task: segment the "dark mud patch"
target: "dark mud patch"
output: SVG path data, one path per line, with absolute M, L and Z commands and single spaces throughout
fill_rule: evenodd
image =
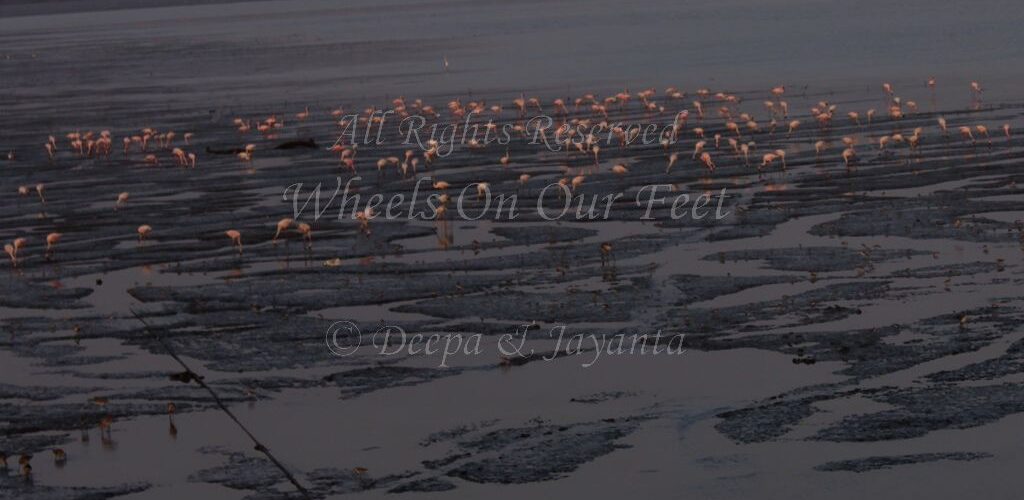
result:
M 893 277 L 922 279 L 965 276 L 995 272 L 1004 270 L 1004 266 L 996 262 L 973 262 L 973 263 L 936 266 L 932 266 L 913 269 L 905 269 L 896 271 L 892 273 Z
M 634 432 L 639 426 L 639 419 L 611 419 L 606 421 L 561 426 L 546 424 L 539 424 L 533 427 L 503 429 L 489 432 L 476 439 L 458 443 L 461 448 L 491 455 L 483 458 L 475 458 L 448 471 L 447 475 L 478 483 L 522 483 L 551 480 L 563 477 L 585 463 L 624 447 L 616 441 Z
M 109 487 L 61 487 L 41 485 L 5 470 L 0 470 L 0 498 L 24 500 L 103 500 L 143 492 L 151 486 L 146 483 L 132 483 Z
M 459 425 L 449 429 L 446 429 L 432 433 L 419 443 L 420 445 L 426 447 L 437 443 L 450 441 L 484 429 L 492 427 L 499 422 L 497 420 L 489 420 L 468 424 Z
M 83 308 L 88 306 L 79 301 L 93 291 L 88 288 L 65 288 L 57 281 L 45 283 L 34 283 L 12 277 L 4 280 L 3 292 L 0 296 L 0 307 L 42 309 L 62 310 Z
M 788 354 L 800 359 L 812 359 L 816 361 L 842 361 L 849 365 L 838 372 L 860 379 L 890 373 L 929 361 L 952 355 L 974 351 L 990 343 L 1016 328 L 1020 312 L 1008 307 L 989 307 L 968 311 L 941 315 L 910 324 L 849 331 L 828 332 L 786 333 L 707 341 L 708 347 L 719 348 L 724 346 L 768 349 Z M 899 343 L 892 340 L 899 335 L 914 337 L 915 341 Z M 960 321 L 965 314 L 968 319 L 966 325 Z
M 897 466 L 942 461 L 973 461 L 992 457 L 993 455 L 986 453 L 956 452 L 946 453 L 929 453 L 888 456 L 877 456 L 848 460 L 829 462 L 815 467 L 815 470 L 828 472 L 841 471 L 860 473 L 883 469 L 889 469 Z
M 520 320 L 557 323 L 586 322 L 598 317 L 605 321 L 627 321 L 642 312 L 638 304 L 648 303 L 656 298 L 648 278 L 636 276 L 601 292 L 538 293 L 510 290 L 499 290 L 456 298 L 447 297 L 439 300 L 423 301 L 399 307 L 397 311 L 418 313 L 443 318 L 458 318 L 472 315 L 509 321 Z
M 300 499 L 304 498 L 289 481 L 287 477 L 266 458 L 235 452 L 229 452 L 219 448 L 201 449 L 205 453 L 223 454 L 227 460 L 224 464 L 198 471 L 189 477 L 189 481 L 216 484 L 237 490 L 254 491 L 248 498 L 260 498 Z M 373 476 L 372 472 L 358 466 L 351 469 L 323 468 L 314 470 L 304 475 L 308 490 L 315 499 L 387 487 L 413 474 L 390 475 L 378 478 Z
M 859 267 L 869 267 L 874 263 L 903 258 L 908 259 L 918 255 L 926 255 L 927 252 L 911 250 L 896 250 L 864 248 L 857 250 L 839 247 L 797 247 L 795 248 L 781 248 L 728 251 L 706 256 L 703 260 L 736 261 L 764 260 L 769 269 L 788 271 L 819 272 L 829 272 L 853 270 Z
M 427 478 L 404 483 L 388 491 L 391 493 L 424 492 L 441 492 L 455 489 L 456 485 L 451 482 L 441 478 Z
M 94 392 L 98 388 L 68 387 L 36 386 L 25 387 L 0 383 L 0 399 L 19 399 L 39 402 L 44 401 L 56 400 L 73 395 Z
M 793 278 L 769 276 L 761 277 L 719 276 L 688 275 L 677 275 L 671 276 L 676 288 L 682 293 L 683 297 L 678 304 L 688 304 L 705 301 L 721 296 L 739 292 L 743 290 L 760 286 L 782 283 L 793 283 L 801 280 L 803 278 Z
M 582 228 L 553 226 L 548 224 L 528 227 L 495 227 L 491 232 L 518 245 L 550 244 L 575 241 L 599 234 L 597 230 Z
M 781 437 L 790 431 L 802 420 L 816 413 L 813 403 L 828 399 L 828 396 L 816 396 L 794 400 L 774 402 L 753 407 L 724 412 L 716 416 L 722 420 L 715 425 L 716 430 L 734 441 L 742 443 L 755 443 L 768 441 Z
M 623 398 L 633 397 L 637 393 L 622 391 L 607 391 L 571 398 L 571 402 L 583 404 L 596 404 Z
M 979 201 L 960 198 L 949 200 L 951 206 L 936 206 L 936 200 L 931 198 L 923 200 L 903 200 L 889 203 L 887 209 L 853 212 L 844 214 L 836 220 L 820 224 L 810 230 L 812 235 L 844 237 L 881 235 L 906 237 L 918 239 L 946 239 L 975 242 L 1008 243 L 1018 241 L 1021 237 L 1018 225 L 969 215 L 984 212 L 1009 211 L 1024 211 L 1024 203 Z M 1004 194 L 1021 194 L 1013 191 Z
M 756 323 L 772 320 L 778 323 L 777 328 L 825 323 L 838 320 L 861 313 L 859 308 L 853 307 L 852 302 L 877 300 L 891 293 L 888 281 L 862 281 L 831 284 L 797 294 L 776 299 L 726 307 L 678 308 L 666 310 L 664 324 L 684 325 L 691 346 L 697 348 L 725 348 L 743 344 L 748 340 L 720 339 L 722 333 L 732 331 L 761 331 L 764 327 Z
M 460 374 L 462 370 L 454 368 L 442 369 L 393 366 L 376 366 L 332 374 L 324 377 L 325 381 L 336 385 L 341 389 L 342 397 L 349 398 L 376 391 L 391 388 L 412 386 L 426 383 L 439 378 Z
M 892 405 L 897 409 L 846 417 L 839 423 L 821 430 L 813 437 L 818 440 L 848 442 L 880 441 L 920 437 L 937 430 L 971 428 L 994 422 L 1006 416 L 1024 411 L 1024 394 L 1016 384 L 1002 384 L 998 385 L 964 387 L 943 385 L 918 389 L 893 389 L 871 396 L 874 400 Z
M 935 382 L 953 382 L 991 380 L 1024 372 L 1024 340 L 1018 340 L 1009 346 L 1006 353 L 998 357 L 971 364 L 955 370 L 947 370 L 927 375 L 929 380 Z

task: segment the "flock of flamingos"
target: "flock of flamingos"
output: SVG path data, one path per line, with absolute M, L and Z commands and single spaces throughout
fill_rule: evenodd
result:
M 694 145 L 689 160 L 713 173 L 716 167 L 711 149 L 729 151 L 744 164 L 761 171 L 777 165 L 785 170 L 785 150 L 778 149 L 762 153 L 759 163 L 749 159 L 757 144 L 750 139 L 762 133 L 773 134 L 778 129 L 788 137 L 803 124 L 799 119 L 790 119 L 785 86 L 770 89 L 770 98 L 762 103 L 769 120 L 764 126 L 748 113 L 738 111 L 739 99 L 736 95 L 699 89 L 688 106 L 686 93 L 671 87 L 663 91 L 664 100 L 685 109 L 666 112 L 666 106 L 655 101 L 657 91 L 649 89 L 633 94 L 626 91 L 601 99 L 590 93 L 571 100 L 556 99 L 550 102 L 559 121 L 539 133 L 548 134 L 587 164 L 597 166 L 602 142 L 597 133 L 616 139 L 623 148 L 635 140 L 640 131 L 609 123 L 609 109 L 625 110 L 633 102 L 637 102 L 641 113 L 673 117 L 671 126 L 658 138 L 667 158 L 666 174 L 680 161 L 680 152 L 675 150 L 683 133 L 692 134 Z M 192 132 L 182 133 L 179 144 L 177 132 L 144 128 L 138 133 L 121 138 L 124 159 L 158 167 L 162 159 L 181 168 L 196 169 L 199 165 Z M 74 158 L 110 158 L 114 153 L 115 138 L 108 129 L 98 133 L 77 131 L 66 134 L 63 145 L 53 135 L 42 145 L 52 162 L 65 150 Z M 919 108 L 915 102 L 898 98 L 891 83 L 883 83 L 888 118 L 897 124 L 895 131 L 871 141 L 878 151 L 904 144 L 913 152 L 919 147 L 924 129 L 917 127 L 908 135 L 900 132 L 899 121 Z M 412 170 L 413 177 L 422 158 L 425 167 L 441 160 L 437 141 L 429 141 L 422 151 L 406 150 L 403 157 L 390 156 L 371 161 L 381 173 L 395 167 L 405 179 Z M 503 106 L 472 102 L 464 105 L 457 98 L 446 105 L 452 120 L 475 116 L 488 117 L 487 129 L 496 127 L 493 120 L 503 117 Z M 257 122 L 236 117 L 232 123 L 241 137 L 274 138 L 285 126 L 284 121 L 272 115 Z M 441 114 L 418 99 L 409 103 L 402 98 L 394 99 L 391 111 L 400 117 L 419 115 L 441 121 Z M 275 224 L 274 242 L 290 233 L 300 235 L 308 249 L 312 247 L 313 227 L 286 217 Z M 529 109 L 545 110 L 539 98 L 520 98 L 513 100 L 515 119 L 513 130 L 526 139 L 528 133 L 522 123 Z M 361 125 L 383 122 L 378 109 L 369 108 L 356 115 L 347 115 L 341 108 L 328 111 L 332 121 L 342 128 L 352 125 L 345 116 L 356 116 Z M 325 151 L 337 157 L 340 166 L 356 172 L 358 145 L 337 142 Z M 822 101 L 810 108 L 810 118 L 822 129 L 828 129 L 837 118 L 837 105 Z M 993 144 L 987 125 L 958 126 L 958 136 L 974 145 L 981 139 Z M 3 246 L 15 269 L 30 246 L 29 238 L 20 237 Z M 840 157 L 848 169 L 858 159 L 857 140 L 845 135 Z M 22 197 L 37 196 L 40 204 L 47 204 L 45 184 L 39 183 L 34 186 L 20 186 L 17 193 Z M 877 112 L 871 108 L 862 114 L 853 110 L 845 114 L 851 125 L 871 124 Z M 53 231 L 45 237 L 44 259 L 53 259 L 63 234 Z M 586 179 L 582 168 L 574 177 L 567 166 L 560 184 L 575 191 Z M 251 163 L 258 149 L 254 143 L 228 151 L 241 162 Z M 714 127 L 717 133 L 705 132 L 712 119 L 705 120 L 705 105 L 716 105 L 721 127 Z M 229 228 L 223 232 L 241 255 L 243 249 L 242 233 Z M 363 233 L 369 233 L 369 222 L 376 214 L 367 209 L 357 215 Z M 438 191 L 443 208 L 450 198 L 443 192 L 451 187 L 446 181 L 434 181 L 433 188 Z M 142 246 L 155 229 L 146 223 L 137 228 L 138 243 Z M 128 210 L 129 192 L 120 192 L 113 203 L 114 210 Z M 818 139 L 814 144 L 816 160 L 828 153 L 829 143 Z M 969 83 L 973 103 L 980 103 L 983 88 L 976 82 Z M 26 478 L 31 472 L 30 457 L 22 456 L 18 462 Z M 611 175 L 627 175 L 630 169 L 622 163 L 609 168 Z M 938 116 L 936 122 L 943 136 L 950 135 L 945 118 Z M 495 166 L 509 167 L 510 154 L 507 148 Z M 311 116 L 308 108 L 294 115 L 296 122 L 304 122 Z M 67 459 L 62 449 L 52 451 L 57 464 Z M 1008 122 L 1000 128 L 1008 141 L 1012 134 Z M 930 77 L 925 84 L 934 94 L 936 81 Z M 694 116 L 698 126 L 687 129 L 687 121 Z M 474 139 L 467 145 L 471 148 L 485 148 Z M 7 455 L 0 453 L 0 466 L 6 468 Z M 602 254 L 610 253 L 610 243 L 601 245 Z M 167 413 L 173 416 L 176 408 L 170 403 Z M 110 420 L 103 420 L 100 427 L 109 429 Z M 520 184 L 529 179 L 529 174 L 522 174 Z M 11 150 L 7 158 L 12 161 L 16 154 Z M 487 183 L 480 182 L 479 189 L 486 189 Z M 443 209 L 436 216 L 443 217 Z
M 770 99 L 763 102 L 769 120 L 766 127 L 748 113 L 738 111 L 739 96 L 698 88 L 689 106 L 673 114 L 672 126 L 659 138 L 667 157 L 667 174 L 680 159 L 680 152 L 671 152 L 687 129 L 687 121 L 695 115 L 698 125 L 689 129 L 695 141 L 690 159 L 712 172 L 717 168 L 708 142 L 713 141 L 714 150 L 721 150 L 724 143 L 747 166 L 757 143 L 749 140 L 759 133 L 772 134 L 784 128 L 787 137 L 803 125 L 800 119 L 790 119 L 785 86 L 770 89 Z M 597 165 L 602 137 L 615 138 L 623 147 L 635 141 L 640 131 L 609 122 L 609 109 L 625 110 L 631 102 L 637 102 L 642 113 L 666 115 L 666 106 L 655 101 L 657 91 L 648 88 L 634 95 L 626 91 L 601 99 L 590 93 L 573 99 L 571 105 L 562 99 L 554 99 L 551 104 L 558 119 L 551 128 L 539 130 L 546 137 L 549 132 L 556 142 Z M 123 137 L 121 154 L 127 159 L 138 157 L 143 164 L 158 167 L 163 159 L 183 168 L 198 168 L 199 162 L 192 132 L 179 133 L 145 128 L 138 133 Z M 63 146 L 52 134 L 43 146 L 50 160 L 54 162 L 63 147 L 76 158 L 110 158 L 114 153 L 115 138 L 108 129 L 98 133 L 77 131 L 66 134 Z M 404 177 L 415 173 L 421 159 L 426 167 L 439 160 L 438 143 L 431 139 L 419 153 L 411 149 L 405 151 L 404 157 L 391 156 L 375 160 L 378 172 L 394 166 Z M 259 121 L 234 118 L 234 126 L 242 137 L 257 134 L 264 138 L 273 138 L 285 127 L 284 120 L 271 116 Z M 500 119 L 503 113 L 502 105 L 487 106 L 483 101 L 464 104 L 457 98 L 446 105 L 451 118 L 460 120 L 476 115 Z M 906 114 L 918 111 L 917 103 L 897 97 L 891 84 L 883 82 L 882 86 L 888 105 L 887 116 L 897 124 Z M 440 113 L 419 99 L 408 103 L 402 97 L 392 101 L 392 112 L 399 117 L 417 115 L 440 120 Z M 913 152 L 920 145 L 923 129 L 919 126 L 908 135 L 898 132 L 876 138 L 878 150 L 905 143 Z M 349 116 L 358 116 L 359 125 L 372 125 L 383 121 L 378 109 L 371 107 L 356 115 L 346 115 L 341 107 L 328 112 L 342 129 L 351 125 Z M 341 166 L 355 172 L 358 145 L 339 141 L 325 151 L 337 157 Z M 513 102 L 518 121 L 512 129 L 526 140 L 527 131 L 522 122 L 529 108 L 544 112 L 540 99 L 520 97 Z M 286 217 L 277 223 L 274 241 L 294 228 L 309 248 L 312 244 L 313 227 Z M 827 129 L 837 117 L 837 105 L 822 101 L 810 108 L 810 117 L 821 129 Z M 30 243 L 29 238 L 19 237 L 3 246 L 12 266 L 17 267 Z M 988 126 L 959 126 L 959 136 L 973 144 L 982 139 L 992 143 Z M 760 162 L 753 165 L 760 171 L 778 164 L 785 170 L 785 150 L 777 149 L 762 154 Z M 722 125 L 717 134 L 705 133 L 705 105 L 715 105 Z M 845 136 L 840 157 L 848 169 L 857 158 L 856 139 Z M 51 231 L 45 238 L 44 259 L 53 259 L 63 234 Z M 852 125 L 871 124 L 877 110 L 870 109 L 862 114 L 852 110 L 845 115 Z M 242 162 L 251 163 L 257 150 L 256 144 L 250 144 L 228 151 Z M 33 187 L 20 185 L 18 192 L 22 197 L 36 195 L 41 203 L 46 204 L 45 185 L 41 182 Z M 441 193 L 437 218 L 443 218 L 449 197 L 443 192 L 451 186 L 445 181 L 434 181 L 433 188 Z M 558 183 L 575 191 L 585 180 L 582 168 L 578 175 L 560 179 Z M 666 102 L 685 102 L 687 94 L 675 88 L 668 88 L 662 93 Z M 237 229 L 227 229 L 224 233 L 240 254 L 243 249 L 242 235 Z M 368 233 L 369 222 L 376 214 L 367 209 L 355 215 L 364 233 Z M 155 229 L 145 223 L 137 228 L 139 244 L 143 244 Z M 126 209 L 130 194 L 122 191 L 115 197 L 114 210 Z M 974 104 L 980 103 L 983 87 L 977 82 L 970 82 L 970 91 Z M 824 139 L 813 143 L 817 159 L 826 153 L 830 145 Z M 612 175 L 627 175 L 630 169 L 622 163 L 609 168 Z M 308 107 L 293 116 L 297 122 L 304 122 L 311 116 Z M 949 136 L 946 120 L 940 116 L 937 125 L 943 135 Z M 504 168 L 511 162 L 508 149 L 497 161 Z M 934 95 L 936 80 L 930 77 L 925 84 Z M 1009 141 L 1011 132 L 1009 123 L 1002 125 L 1002 132 Z M 469 148 L 484 148 L 475 138 L 468 143 Z M 519 179 L 522 184 L 531 177 L 524 173 Z M 488 184 L 480 182 L 477 190 L 487 189 Z M 490 129 L 496 127 L 492 119 L 485 124 Z M 7 158 L 13 161 L 15 154 L 11 150 Z

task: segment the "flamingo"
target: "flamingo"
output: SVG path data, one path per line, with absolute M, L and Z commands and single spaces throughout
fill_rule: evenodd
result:
M 669 156 L 669 160 L 665 173 L 669 173 L 674 164 L 677 162 L 678 158 L 678 153 L 673 153 Z
M 984 136 L 990 147 L 992 143 L 987 127 L 983 125 L 976 125 L 975 128 L 979 135 Z
M 306 243 L 306 249 L 312 249 L 312 229 L 310 224 L 306 223 L 299 223 L 297 227 L 298 232 L 302 235 Z
M 280 235 L 290 227 L 295 220 L 291 218 L 282 218 L 276 225 L 276 231 L 272 240 L 275 245 Z
M 611 243 L 607 242 L 602 242 L 599 248 L 601 256 L 601 262 L 603 268 L 614 259 L 613 250 Z
M 973 145 L 977 142 L 970 128 L 966 126 L 961 126 L 959 129 L 960 134 L 965 140 L 969 139 Z
M 776 149 L 774 153 L 781 161 L 783 170 L 787 169 L 786 158 L 786 154 L 784 150 L 780 149 Z
M 855 151 L 851 148 L 846 148 L 842 153 L 842 157 L 844 161 L 846 166 L 849 167 L 851 160 L 856 156 Z
M 370 207 L 366 207 L 363 211 L 356 213 L 356 217 L 360 224 L 360 231 L 364 234 L 368 236 L 371 232 L 369 225 L 370 219 L 372 219 L 374 215 L 373 211 Z
M 709 153 L 705 152 L 700 155 L 700 160 L 709 171 L 710 172 L 714 172 L 716 166 L 711 157 Z
M 696 159 L 698 155 L 702 154 L 706 141 L 702 141 L 695 142 L 694 150 L 691 159 Z
M 150 225 L 143 224 L 145 225 L 141 225 L 137 228 L 137 232 L 139 236 L 139 242 L 142 243 L 149 235 L 153 229 Z
M 51 258 L 54 252 L 55 245 L 61 240 L 62 234 L 57 232 L 53 232 L 48 234 L 46 238 L 46 249 L 45 254 L 47 259 Z
M 8 255 L 12 263 L 12 267 L 18 267 L 17 251 L 12 244 L 4 244 L 4 250 Z
M 232 229 L 225 231 L 224 234 L 230 238 L 234 246 L 236 246 L 240 256 L 243 252 L 243 248 L 241 238 L 241 234 L 239 231 Z

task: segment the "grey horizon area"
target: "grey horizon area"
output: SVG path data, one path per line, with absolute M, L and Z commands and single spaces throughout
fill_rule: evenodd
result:
M 1024 112 L 1023 11 L 1016 2 L 667 1 L 278 0 L 250 1 L 5 0 L 0 9 L 0 241 L 26 240 L 15 260 L 0 253 L 0 396 L 0 499 L 297 499 L 305 497 L 167 352 L 179 355 L 313 498 L 766 498 L 1019 498 L 1024 418 Z M 624 91 L 631 100 L 607 105 L 608 122 L 667 124 L 683 109 L 691 113 L 678 141 L 670 145 L 602 143 L 600 153 L 554 152 L 519 137 L 507 145 L 466 146 L 406 175 L 386 158 L 424 154 L 388 121 L 383 144 L 358 146 L 358 195 L 410 196 L 420 179 L 445 182 L 479 208 L 474 182 L 520 201 L 519 218 L 445 219 L 374 218 L 366 227 L 334 207 L 312 225 L 308 242 L 294 224 L 274 243 L 275 224 L 294 213 L 285 190 L 298 183 L 330 190 L 353 175 L 328 148 L 339 138 L 338 116 L 421 102 L 438 110 L 431 124 L 457 123 L 448 104 L 484 103 L 475 122 L 521 123 L 513 100 L 536 98 L 528 113 L 600 122 L 600 112 L 572 101 L 588 93 L 602 99 Z M 572 192 L 592 199 L 622 193 L 605 218 L 544 220 L 534 209 L 545 186 L 582 177 Z M 722 193 L 722 219 L 671 218 L 663 206 L 647 221 L 633 199 L 650 185 L 672 186 L 664 195 Z M 385 325 L 409 334 L 478 341 L 482 353 L 430 354 L 398 348 L 385 355 L 372 343 Z M 686 352 L 604 353 L 594 341 L 642 335 Z M 108 131 L 114 138 L 110 155 L 75 153 L 68 134 Z M 177 134 L 172 144 L 122 152 L 122 140 L 148 128 Z M 526 331 L 528 355 L 506 355 L 501 339 Z M 196 155 L 197 168 L 176 166 L 171 147 Z M 729 139 L 750 146 L 749 163 L 730 149 Z M 718 167 L 710 172 L 699 162 L 700 141 Z M 260 134 L 255 126 L 272 116 L 284 126 Z M 814 114 L 831 106 L 835 116 L 820 127 Z M 233 246 L 226 230 L 240 231 L 244 251 Z M 654 107 L 645 111 L 639 95 L 649 88 Z M 581 352 L 565 351 L 576 334 Z M 902 118 L 889 116 L 897 96 Z

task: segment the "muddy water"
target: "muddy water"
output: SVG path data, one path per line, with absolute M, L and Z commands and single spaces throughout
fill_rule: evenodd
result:
M 160 328 L 187 362 L 230 398 L 229 405 L 302 481 L 323 496 L 382 497 L 415 481 L 432 480 L 451 488 L 422 495 L 464 498 L 691 496 L 712 498 L 955 497 L 982 488 L 997 498 L 1013 486 L 1022 456 L 1007 435 L 1020 429 L 1020 360 L 1013 347 L 1022 337 L 1020 220 L 1024 219 L 1019 139 L 1003 140 L 1001 123 L 1021 129 L 1018 82 L 1022 60 L 1015 3 L 992 0 L 937 8 L 927 2 L 832 4 L 795 0 L 760 2 L 382 2 L 270 1 L 107 10 L 123 2 L 5 2 L 0 8 L 0 148 L 17 153 L 0 177 L 3 192 L 45 181 L 48 205 L 22 198 L 0 207 L 0 234 L 5 242 L 28 233 L 31 245 L 20 271 L 5 272 L 0 359 L 5 387 L 1 452 L 34 452 L 35 491 L 4 481 L 4 494 L 76 497 L 47 487 L 110 487 L 143 481 L 150 486 L 127 499 L 266 496 L 265 471 L 253 465 L 227 469 L 233 488 L 208 473 L 240 456 L 259 458 L 239 430 L 203 396 L 166 377 L 180 370 L 130 315 L 134 309 Z M 365 237 L 351 220 L 319 222 L 311 251 L 292 233 L 285 243 L 270 244 L 274 222 L 290 213 L 279 194 L 294 182 L 334 181 L 338 162 L 319 151 L 272 152 L 270 139 L 236 135 L 232 117 L 287 116 L 281 138 L 310 137 L 329 145 L 337 134 L 327 109 L 384 106 L 394 95 L 421 98 L 441 109 L 450 98 L 509 103 L 522 92 L 542 99 L 668 86 L 740 93 L 740 110 L 766 123 L 767 88 L 781 83 L 803 128 L 793 137 L 754 135 L 757 153 L 784 147 L 790 168 L 757 173 L 724 150 L 712 150 L 721 168 L 711 176 L 685 160 L 666 176 L 664 153 L 656 148 L 609 149 L 595 170 L 588 161 L 516 147 L 507 171 L 494 164 L 503 151 L 458 152 L 428 172 L 438 179 L 487 179 L 501 192 L 521 194 L 529 207 L 541 186 L 579 168 L 593 194 L 622 190 L 630 199 L 643 184 L 666 182 L 690 192 L 732 190 L 734 218 L 717 225 L 641 223 L 629 214 L 609 221 L 379 221 Z M 601 333 L 661 330 L 686 333 L 688 352 L 678 357 L 606 357 L 585 369 L 588 353 L 500 369 L 496 334 L 533 322 Z M 384 359 L 365 348 L 351 358 L 333 358 L 323 343 L 324 329 L 335 320 L 401 325 L 411 332 L 485 332 L 483 356 L 455 357 L 447 370 L 433 357 L 400 355 Z M 111 128 L 118 137 L 145 127 L 196 131 L 199 170 L 143 166 L 138 155 L 101 160 L 76 157 L 64 147 L 64 133 Z M 882 80 L 921 108 L 904 123 L 849 124 L 844 113 L 886 107 Z M 913 458 L 903 464 L 857 473 L 819 470 L 838 461 L 927 453 L 978 453 L 972 461 Z M 925 127 L 921 151 L 876 149 L 878 136 Z M 834 130 L 818 131 L 806 111 L 822 99 L 839 106 Z M 257 142 L 257 159 L 246 165 L 202 150 Z M 411 181 L 375 177 L 367 158 L 365 190 L 409 193 Z M 44 446 L 22 440 L 51 436 L 69 454 L 68 464 L 56 468 Z M 987 124 L 994 140 L 970 144 L 957 137 L 956 126 Z M 41 240 L 53 229 L 66 233 L 53 262 L 42 259 Z M 531 431 L 549 424 L 570 429 L 565 449 Z M 838 157 L 843 135 L 856 141 L 859 159 L 849 171 Z M 247 253 L 237 256 L 222 234 L 229 227 L 243 230 Z M 472 446 L 473 439 L 499 440 L 494 430 L 521 436 L 492 450 Z M 93 423 L 104 411 L 118 414 L 107 443 Z M 935 387 L 961 396 L 927 395 L 927 412 L 909 398 Z M 40 146 L 53 133 L 62 149 L 51 163 Z M 966 84 L 977 78 L 986 88 L 982 102 L 972 102 Z M 925 432 L 879 439 L 880 428 L 918 429 Z M 938 114 L 948 117 L 953 135 L 945 138 L 934 125 Z M 140 245 L 134 228 L 154 225 L 154 237 Z M 611 241 L 615 261 L 602 264 L 598 246 Z M 180 402 L 171 437 L 165 402 Z M 126 209 L 110 209 L 122 189 L 133 193 Z M 500 460 L 504 480 L 485 475 L 490 460 Z M 314 487 L 313 471 L 326 468 L 332 483 Z M 1005 371 L 956 372 L 992 361 Z M 610 166 L 628 164 L 632 176 L 613 180 Z M 543 336 L 528 345 L 544 353 L 557 345 Z M 314 114 L 299 126 L 290 117 L 308 105 Z M 1006 383 L 1018 397 L 979 391 Z M 678 152 L 688 159 L 696 138 L 687 135 Z M 823 159 L 815 159 L 813 142 L 830 142 Z M 615 117 L 636 120 L 643 113 L 627 107 Z M 970 403 L 954 416 L 929 413 Z M 778 402 L 796 404 L 792 414 L 773 410 Z M 940 82 L 934 94 L 923 85 L 929 75 Z M 722 132 L 718 119 L 706 119 L 709 132 Z M 349 477 L 356 466 L 369 469 L 358 481 Z M 525 187 L 514 181 L 523 172 L 534 177 Z M 601 435 L 625 423 L 624 435 Z M 89 400 L 110 397 L 102 410 Z

